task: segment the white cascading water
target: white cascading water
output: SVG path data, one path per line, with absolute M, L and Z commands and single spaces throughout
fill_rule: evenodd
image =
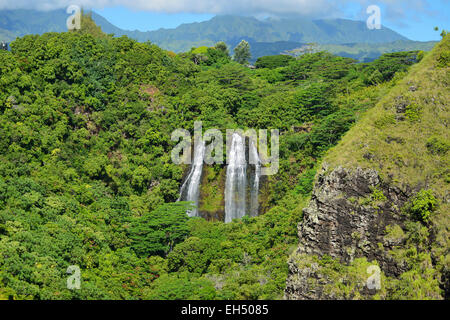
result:
M 257 148 L 252 140 L 250 140 L 250 147 L 251 159 L 253 158 L 254 163 L 255 167 L 253 184 L 250 193 L 250 216 L 257 216 L 259 209 L 259 186 L 261 171 L 261 162 L 259 157 Z
M 245 139 L 240 135 L 235 132 L 232 136 L 232 140 L 229 153 L 229 160 L 226 173 L 225 198 L 225 223 L 231 222 L 234 218 L 241 218 L 246 214 L 246 210 L 245 206 L 246 202 L 246 167 L 247 165 L 245 155 Z
M 195 206 L 192 210 L 188 210 L 188 215 L 192 217 L 194 216 L 198 216 L 198 205 L 199 201 L 200 185 L 203 167 L 204 158 L 205 152 L 205 143 L 206 142 L 202 141 L 194 144 L 194 157 L 193 161 L 191 165 L 191 169 L 184 183 L 181 188 L 180 193 L 180 198 L 177 200 L 189 201 L 193 202 Z

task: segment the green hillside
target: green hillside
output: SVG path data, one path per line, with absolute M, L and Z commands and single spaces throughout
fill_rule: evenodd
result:
M 361 117 L 389 94 L 390 90 L 402 81 L 409 69 L 423 57 L 423 52 L 412 51 L 385 55 L 370 63 L 364 64 L 325 52 L 304 55 L 297 59 L 290 59 L 283 67 L 250 69 L 235 62 L 220 48 L 201 48 L 179 55 L 166 51 L 151 43 L 141 43 L 126 37 L 114 37 L 103 34 L 89 17 L 84 17 L 81 31 L 24 36 L 11 43 L 11 52 L 0 51 L 0 221 L 0 298 L 11 299 L 282 299 L 289 271 L 287 260 L 298 244 L 297 228 L 312 191 L 314 177 L 322 158 Z M 223 197 L 223 187 L 219 181 L 225 165 L 208 166 L 202 206 L 210 214 L 204 218 L 189 218 L 186 213 L 188 203 L 176 202 L 187 167 L 174 164 L 169 156 L 175 144 L 170 134 L 179 127 L 192 131 L 197 120 L 203 121 L 203 128 L 280 129 L 280 172 L 268 178 L 261 193 L 263 214 L 225 223 L 215 215 Z M 441 89 L 448 79 L 444 76 L 449 55 L 442 52 L 435 85 L 424 83 L 436 96 L 421 95 L 420 78 L 416 81 L 418 99 L 434 99 L 436 112 L 443 112 L 447 95 Z M 426 155 L 433 161 L 443 161 L 441 128 L 436 126 L 437 143 L 427 133 L 426 138 L 434 155 Z M 67 289 L 67 268 L 72 265 L 79 266 L 81 273 L 81 290 Z M 425 121 L 430 115 L 418 107 L 410 107 L 405 123 Z M 440 51 L 434 51 L 413 73 L 433 67 L 432 58 Z M 380 124 L 391 127 L 392 115 L 388 114 Z M 379 113 L 380 104 L 371 112 Z M 407 289 L 415 284 L 406 282 Z
M 320 292 L 322 299 L 447 299 L 449 295 L 450 245 L 449 238 L 450 218 L 449 198 L 450 168 L 450 138 L 448 126 L 450 115 L 448 104 L 450 100 L 450 35 L 447 35 L 420 63 L 411 67 L 407 76 L 400 81 L 346 133 L 338 145 L 332 148 L 323 159 L 323 166 L 315 182 L 313 199 L 305 211 L 304 220 L 299 225 L 300 246 L 290 258 L 290 274 L 286 294 L 290 298 L 314 297 Z M 381 267 L 381 286 L 377 292 L 367 290 L 366 283 L 369 266 Z M 325 228 L 331 230 L 327 237 L 317 233 Z M 332 246 L 335 242 L 344 243 L 347 247 Z M 322 215 L 327 216 L 327 225 L 321 222 Z M 339 235 L 333 235 L 334 228 L 341 230 Z M 309 243 L 307 239 L 315 239 L 317 234 L 318 241 Z
M 66 21 L 69 15 L 63 10 L 59 10 L 44 12 L 46 11 L 41 12 L 32 10 L 19 9 L 21 10 L 0 10 L 0 41 L 10 42 L 16 39 L 16 37 L 20 37 L 29 34 L 42 34 L 46 32 L 62 32 L 67 30 Z
M 415 223 L 405 230 L 406 245 L 396 249 L 392 252 L 399 259 L 405 259 L 410 265 L 410 271 L 399 280 L 399 287 L 415 279 L 417 285 L 415 290 L 405 288 L 403 294 L 397 293 L 394 297 L 411 298 L 432 298 L 434 294 L 426 287 L 427 283 L 438 283 L 446 291 L 440 295 L 448 298 L 450 261 L 450 207 L 449 203 L 450 187 L 450 132 L 448 126 L 450 119 L 449 103 L 450 99 L 450 35 L 447 35 L 421 63 L 412 67 L 408 75 L 380 101 L 376 107 L 368 111 L 364 118 L 342 139 L 341 143 L 323 159 L 333 167 L 340 166 L 350 168 L 361 167 L 377 170 L 385 183 L 402 188 L 410 188 L 415 191 L 409 202 L 402 208 L 405 215 Z M 410 256 L 412 248 L 417 248 L 417 257 Z M 435 287 L 435 294 L 439 294 Z
M 374 108 L 367 113 L 364 118 L 347 134 L 339 145 L 324 159 L 334 166 L 359 167 L 378 169 L 386 178 L 390 176 L 394 184 L 404 184 L 415 186 L 425 183 L 434 189 L 443 199 L 448 191 L 450 160 L 447 153 L 450 147 L 450 140 L 449 131 L 447 126 L 450 115 L 447 103 L 450 99 L 450 93 L 448 89 L 450 78 L 448 53 L 450 49 L 450 39 L 448 35 L 431 53 L 427 54 L 421 63 L 411 68 L 407 77 L 400 83 Z M 391 143 L 389 137 L 393 138 L 398 143 Z M 445 203 L 443 209 L 448 212 L 448 208 Z M 369 161 L 365 155 L 372 154 Z M 405 109 L 403 116 L 401 109 L 403 105 Z

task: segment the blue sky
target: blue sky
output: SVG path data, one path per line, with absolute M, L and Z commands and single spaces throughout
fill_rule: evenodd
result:
M 64 9 L 73 4 L 80 5 L 87 9 L 92 9 L 102 15 L 112 23 L 124 29 L 146 31 L 161 28 L 173 28 L 183 23 L 187 23 L 205 21 L 218 14 L 232 14 L 249 15 L 259 17 L 271 16 L 278 17 L 295 14 L 303 15 L 312 18 L 344 18 L 363 21 L 367 20 L 366 8 L 370 5 L 378 5 L 382 10 L 382 24 L 413 40 L 440 40 L 440 32 L 436 32 L 432 29 L 436 26 L 450 31 L 450 0 L 38 0 L 0 0 L 0 9 L 36 9 L 41 10 Z

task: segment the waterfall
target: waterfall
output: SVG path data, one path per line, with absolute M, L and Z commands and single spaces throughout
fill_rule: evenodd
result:
M 228 156 L 228 164 L 226 174 L 225 197 L 225 223 L 230 222 L 236 218 L 242 218 L 246 212 L 245 203 L 246 205 L 246 172 L 245 143 L 245 139 L 240 135 L 236 133 L 233 133 L 231 141 L 230 150 Z
M 261 163 L 255 141 L 249 139 L 248 149 L 246 149 L 246 141 L 245 137 L 236 132 L 232 134 L 227 160 L 226 177 L 224 197 L 225 207 L 225 223 L 231 222 L 233 219 L 240 218 L 247 214 L 251 216 L 257 216 L 259 211 L 259 192 L 261 172 Z M 186 213 L 190 216 L 199 216 L 198 210 L 201 180 L 206 148 L 204 141 L 194 143 L 194 155 L 190 170 L 184 182 L 181 187 L 179 201 L 188 201 L 193 202 L 196 207 Z M 249 154 L 249 159 L 250 165 L 247 171 L 247 166 L 246 151 L 248 150 Z
M 250 192 L 250 216 L 257 216 L 259 209 L 259 187 L 261 171 L 261 162 L 259 157 L 257 148 L 252 140 L 250 138 L 250 147 L 249 145 L 250 153 L 250 157 L 251 163 L 255 166 L 253 182 Z
M 199 201 L 200 185 L 202 173 L 205 151 L 205 141 L 202 141 L 194 143 L 194 157 L 189 174 L 188 175 L 180 190 L 180 198 L 177 200 L 189 201 L 193 202 L 196 207 L 191 210 L 187 212 L 189 216 L 198 216 L 198 205 Z

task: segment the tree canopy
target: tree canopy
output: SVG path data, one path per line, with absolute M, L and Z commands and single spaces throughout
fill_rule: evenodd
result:
M 247 41 L 243 40 L 235 47 L 234 52 L 234 60 L 240 64 L 248 64 L 249 59 L 251 58 L 250 47 L 249 43 Z
M 11 52 L 0 50 L 0 276 L 0 297 L 23 299 L 274 299 L 282 297 L 287 274 L 286 261 L 291 250 L 297 243 L 297 225 L 312 188 L 314 173 L 323 154 L 337 143 L 362 112 L 372 107 L 397 80 L 393 75 L 407 69 L 415 60 L 409 55 L 388 55 L 371 64 L 359 65 L 353 60 L 322 52 L 304 55 L 296 59 L 283 56 L 261 59 L 257 70 L 245 67 L 250 57 L 249 44 L 243 40 L 236 48 L 233 62 L 222 42 L 213 47 L 201 47 L 182 54 L 165 51 L 149 42 L 141 43 L 128 38 L 106 35 L 88 22 L 80 32 L 49 33 L 22 37 L 11 43 Z M 205 171 L 206 187 L 200 210 L 214 213 L 207 219 L 186 216 L 186 203 L 178 202 L 179 192 L 187 168 L 173 164 L 169 155 L 175 143 L 169 138 L 176 127 L 192 130 L 195 120 L 202 120 L 204 128 L 233 128 L 280 129 L 280 173 L 269 179 L 261 194 L 261 216 L 245 218 L 226 224 L 217 218 L 223 195 L 224 166 L 210 166 Z M 82 279 L 80 291 L 66 289 L 67 269 L 70 265 L 80 266 Z M 382 75 L 375 85 L 365 79 L 377 69 Z

